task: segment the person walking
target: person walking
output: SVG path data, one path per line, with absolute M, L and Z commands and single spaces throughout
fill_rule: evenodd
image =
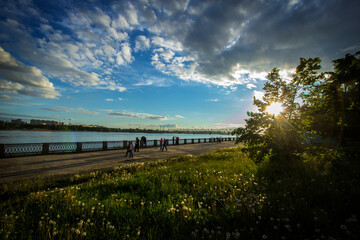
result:
M 141 139 L 143 146 L 146 147 L 146 137 L 144 136 L 142 136 Z
M 130 141 L 129 145 L 130 145 L 129 149 L 130 153 L 130 158 L 133 158 L 134 156 L 133 152 L 134 148 L 132 141 Z
M 128 153 L 130 153 L 130 141 L 127 146 L 127 149 L 125 157 L 127 157 Z
M 163 139 L 161 137 L 160 144 L 160 151 L 162 151 L 163 141 Z
M 163 152 L 165 147 L 166 151 L 167 151 L 167 141 L 164 137 L 162 150 Z
M 134 152 L 136 152 L 136 149 L 138 153 L 139 151 L 140 145 L 140 141 L 138 137 L 136 137 L 135 145 Z

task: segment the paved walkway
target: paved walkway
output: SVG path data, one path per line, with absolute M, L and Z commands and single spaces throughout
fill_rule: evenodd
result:
M 233 141 L 219 143 L 209 143 L 191 144 L 172 146 L 168 146 L 168 152 L 160 152 L 158 148 L 150 148 L 142 149 L 134 154 L 134 158 L 125 158 L 126 150 L 115 150 L 80 153 L 58 154 L 17 157 L 0 159 L 0 183 L 33 178 L 39 175 L 47 177 L 58 177 L 72 175 L 80 172 L 103 169 L 108 169 L 118 165 L 135 161 L 141 161 L 149 159 L 163 159 L 174 156 L 190 154 L 195 155 L 212 151 L 219 148 L 226 148 L 234 146 L 234 141 Z

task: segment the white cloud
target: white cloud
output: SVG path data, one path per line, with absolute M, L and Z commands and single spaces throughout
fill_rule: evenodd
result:
M 99 115 L 99 113 L 97 112 L 91 111 L 80 107 L 74 110 L 75 113 L 77 113 L 91 115 Z
M 115 100 L 113 99 L 107 98 L 109 99 L 105 99 L 105 101 L 111 102 Z
M 254 90 L 253 94 L 254 92 L 254 97 L 259 100 L 262 100 L 262 96 L 263 97 L 265 93 L 261 91 Z
M 112 113 L 107 113 L 107 115 L 117 117 L 135 118 L 143 119 L 160 120 L 160 121 L 169 120 L 167 117 L 163 116 L 156 115 L 145 113 L 126 112 L 125 112 L 110 112 Z
M 209 99 L 206 101 L 213 102 L 218 102 L 220 100 L 216 99 Z
M 137 12 L 133 5 L 129 2 L 128 2 L 125 12 L 126 18 L 129 24 L 133 25 L 137 25 L 139 24 L 138 19 Z
M 103 12 L 98 8 L 97 8 L 95 12 L 91 12 L 89 13 L 89 17 L 92 21 L 92 23 L 97 24 L 104 27 L 109 27 L 111 22 L 111 18 L 106 14 Z
M 114 56 L 116 52 L 114 48 L 108 45 L 105 45 L 103 48 L 104 52 L 107 57 L 109 57 L 109 59 L 113 57 Z
M 143 75 L 141 80 L 140 80 L 132 86 L 150 86 L 165 87 L 170 86 L 173 84 L 173 80 L 170 78 L 157 77 L 145 75 L 144 77 Z
M 130 29 L 130 25 L 129 24 L 123 15 L 120 14 L 116 17 L 118 18 L 113 19 L 112 24 L 111 22 L 112 27 L 116 28 L 117 29 Z
M 183 50 L 182 45 L 180 42 L 176 42 L 172 40 L 163 38 L 158 36 L 153 36 L 155 37 L 152 37 L 151 43 L 156 46 L 162 47 L 173 50 L 174 51 L 181 51 Z
M 173 51 L 169 50 L 166 50 L 164 51 L 160 54 L 162 58 L 165 62 L 170 62 L 170 60 L 174 57 L 175 53 Z
M 177 115 L 174 117 L 179 118 L 186 118 L 180 115 Z
M 134 50 L 135 52 L 139 51 L 143 51 L 149 49 L 150 47 L 150 40 L 144 36 L 143 35 L 139 35 L 139 37 L 138 35 L 135 41 L 135 46 Z
M 76 113 L 90 115 L 99 115 L 99 113 L 97 112 L 91 111 L 87 109 L 81 108 L 83 107 L 74 108 L 62 106 L 56 106 L 58 107 L 46 108 L 41 108 L 41 110 L 49 111 L 54 112 L 59 112 Z
M 13 98 L 10 96 L 5 94 L 1 94 L 3 95 L 0 95 L 0 99 L 6 100 L 10 100 Z
M 106 29 L 108 30 L 107 31 L 112 38 L 114 38 L 114 40 L 121 42 L 127 40 L 129 37 L 127 33 L 125 32 L 120 32 L 115 29 L 116 28 L 110 27 Z
M 133 61 L 133 57 L 131 53 L 131 49 L 129 45 L 129 43 L 123 43 L 121 48 L 120 50 L 116 55 L 116 61 L 117 65 L 125 65 L 131 63 Z
M 123 98 L 118 98 L 119 101 L 123 101 L 125 99 Z
M 255 88 L 257 87 L 253 84 L 248 84 L 245 86 L 249 89 Z
M 230 129 L 242 127 L 245 127 L 245 124 L 237 123 L 215 123 L 215 128 L 222 129 Z
M 18 118 L 37 119 L 55 119 L 55 117 L 51 116 L 50 117 L 48 116 L 29 115 L 25 114 L 18 114 L 14 113 L 8 114 L 10 113 L 4 113 L 0 112 L 0 116 L 5 116 L 13 118 L 15 117 Z
M 46 12 L 46 8 L 36 7 L 37 2 L 27 1 L 16 2 L 8 1 L 1 10 L 3 21 L 0 21 L 0 43 L 7 43 L 6 48 L 43 71 L 46 76 L 56 77 L 70 84 L 120 90 L 120 82 L 114 87 L 103 76 L 107 69 L 113 68 L 118 69 L 133 62 L 132 51 L 138 52 L 150 49 L 150 40 L 143 36 L 137 38 L 134 42 L 124 43 L 131 40 L 136 30 L 151 37 L 151 46 L 163 48 L 163 53 L 155 52 L 152 61 L 153 67 L 165 74 L 187 81 L 195 81 L 207 84 L 211 83 L 226 87 L 241 84 L 253 86 L 257 80 L 265 80 L 267 72 L 276 67 L 287 71 L 297 65 L 299 57 L 320 57 L 326 60 L 323 66 L 329 66 L 332 60 L 343 56 L 343 52 L 352 51 L 359 45 L 360 25 L 355 23 L 360 21 L 360 15 L 356 13 L 360 3 L 352 0 L 347 4 L 343 4 L 339 1 L 327 1 L 320 5 L 316 0 L 305 4 L 299 0 L 290 0 L 286 2 L 276 1 L 264 5 L 262 1 L 197 1 L 195 5 L 192 1 L 162 0 L 112 1 L 106 8 L 90 0 L 85 8 L 83 4 L 55 3 L 59 8 L 64 9 L 65 15 L 53 16 Z M 24 18 L 33 20 L 31 26 L 25 22 Z M 49 25 L 57 19 L 62 19 L 57 25 Z M 35 34 L 32 29 L 36 29 L 43 34 Z M 185 62 L 180 58 L 189 58 Z M 49 20 L 42 17 L 49 16 Z
M 20 94 L 39 97 L 44 98 L 57 99 L 60 95 L 55 89 L 52 83 L 42 74 L 41 70 L 35 67 L 25 65 L 17 60 L 13 57 L 0 46 L 0 76 L 4 79 L 0 79 L 0 92 Z

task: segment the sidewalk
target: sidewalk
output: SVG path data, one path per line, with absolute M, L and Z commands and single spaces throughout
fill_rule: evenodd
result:
M 0 159 L 0 183 L 15 181 L 24 179 L 33 178 L 39 175 L 47 177 L 58 177 L 72 175 L 80 172 L 112 168 L 118 165 L 136 161 L 141 161 L 151 159 L 163 159 L 174 156 L 190 154 L 195 155 L 212 151 L 221 148 L 233 147 L 235 142 L 233 140 L 220 143 L 209 143 L 191 144 L 172 146 L 168 146 L 168 151 L 161 152 L 158 148 L 146 148 L 142 149 L 138 152 L 134 153 L 134 158 L 125 158 L 126 150 L 115 150 L 91 152 L 62 154 L 43 155 L 20 157 L 8 158 Z

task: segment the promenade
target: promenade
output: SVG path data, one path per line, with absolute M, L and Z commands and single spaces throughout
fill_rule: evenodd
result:
M 55 177 L 55 178 L 73 175 L 77 173 L 96 170 L 109 169 L 119 165 L 139 161 L 143 161 L 153 159 L 164 159 L 175 156 L 191 154 L 196 155 L 212 151 L 221 148 L 226 148 L 234 146 L 235 141 L 228 141 L 220 143 L 209 143 L 191 144 L 168 146 L 168 151 L 161 152 L 158 148 L 153 147 L 149 148 L 143 148 L 138 152 L 134 153 L 134 158 L 125 157 L 126 150 L 114 150 L 79 153 L 57 154 L 16 157 L 6 158 L 0 159 L 0 183 L 15 181 L 33 178 L 38 176 L 49 177 Z

